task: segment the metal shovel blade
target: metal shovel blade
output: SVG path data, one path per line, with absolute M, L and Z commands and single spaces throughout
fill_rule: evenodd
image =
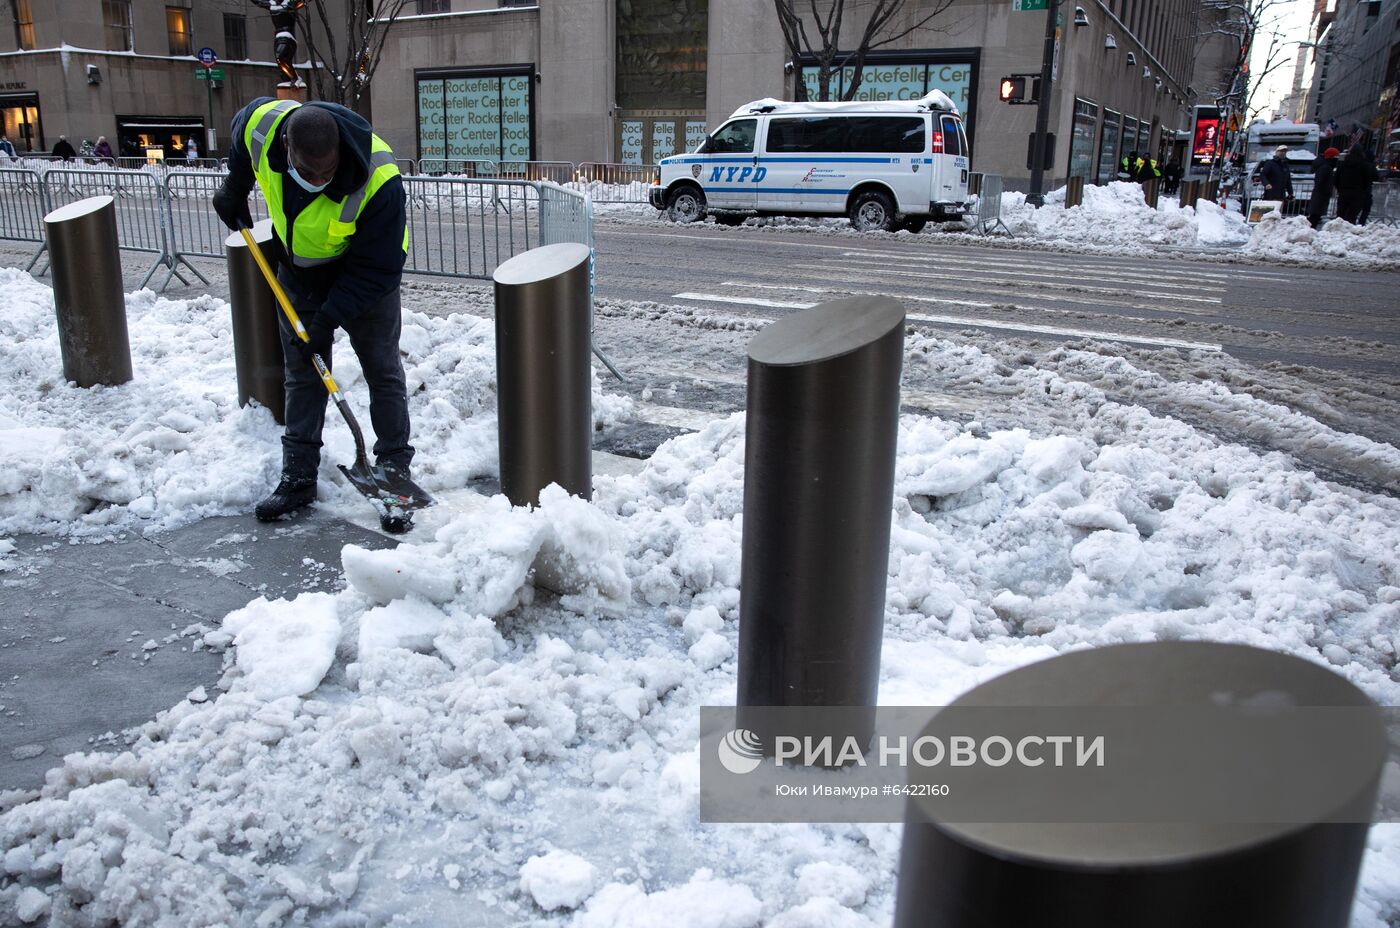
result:
M 430 495 L 410 479 L 395 471 L 386 470 L 382 465 L 371 467 L 365 461 L 357 461 L 353 467 L 339 466 L 341 470 L 356 489 L 373 502 L 384 513 L 408 516 L 413 512 L 433 505 L 434 501 Z

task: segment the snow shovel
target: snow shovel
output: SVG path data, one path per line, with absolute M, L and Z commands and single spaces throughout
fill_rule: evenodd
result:
M 410 479 L 394 471 L 369 464 L 361 428 L 320 355 L 312 353 L 310 358 L 329 394 L 352 432 L 356 447 L 356 458 L 352 467 L 338 465 L 351 484 L 373 504 L 386 531 L 401 534 L 411 529 L 413 512 L 433 505 L 433 499 Z M 296 335 L 304 342 L 309 342 L 309 337 L 299 317 L 247 227 L 240 227 L 239 231 Z

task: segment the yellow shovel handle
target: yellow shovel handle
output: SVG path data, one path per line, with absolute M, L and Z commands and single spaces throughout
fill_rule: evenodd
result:
M 244 227 L 238 230 L 295 333 L 304 342 L 309 342 L 309 337 L 299 317 L 268 263 L 260 248 L 248 228 Z M 319 355 L 312 354 L 313 363 L 331 396 L 338 398 L 339 390 L 328 369 Z

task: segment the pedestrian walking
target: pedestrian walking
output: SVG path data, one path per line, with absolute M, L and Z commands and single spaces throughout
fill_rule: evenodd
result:
M 104 136 L 99 136 L 93 150 L 94 156 L 103 159 L 113 159 L 113 151 L 106 137 Z
M 344 328 L 361 365 L 370 393 L 370 413 L 376 440 L 372 451 L 385 472 L 408 481 L 412 456 L 406 384 L 399 348 L 401 325 L 400 283 L 408 242 L 404 189 L 392 151 L 363 118 L 343 106 L 321 102 L 302 104 L 262 97 L 245 106 L 233 120 L 227 177 L 213 199 L 214 208 L 230 230 L 252 225 L 248 197 L 255 182 L 263 193 L 281 252 L 278 276 L 310 336 L 304 343 L 284 316 L 279 316 L 285 373 L 285 422 L 280 483 L 254 510 L 258 520 L 272 521 L 315 501 L 327 392 L 310 356 L 316 353 L 329 365 L 335 330 Z M 393 515 L 380 514 L 386 530 L 403 531 Z
M 1372 191 L 1372 184 L 1380 179 L 1378 171 L 1362 146 L 1354 144 L 1336 168 L 1334 179 L 1338 202 L 1338 217 L 1354 224 L 1364 224 L 1363 211 L 1368 217 Z
M 184 155 L 187 160 L 197 160 L 199 156 L 198 144 L 194 138 L 188 138 L 184 147 Z
M 1280 145 L 1275 150 L 1272 158 L 1261 161 L 1256 171 L 1262 190 L 1262 199 L 1284 201 L 1293 199 L 1294 192 L 1290 173 L 1286 160 L 1287 146 Z
M 77 156 L 77 152 L 71 144 L 67 141 L 66 136 L 60 135 L 58 142 L 55 144 L 51 152 L 53 156 L 61 158 L 66 161 L 70 161 Z
M 1174 155 L 1163 168 L 1164 186 L 1164 192 L 1169 195 L 1176 195 L 1183 173 L 1183 169 L 1179 159 Z
M 1331 201 L 1335 184 L 1335 173 L 1338 163 L 1339 150 L 1334 147 L 1325 150 L 1314 166 L 1314 186 L 1309 204 L 1308 219 L 1314 229 L 1320 228 Z
M 0 155 L 13 160 L 17 158 L 16 150 L 6 135 L 0 133 Z

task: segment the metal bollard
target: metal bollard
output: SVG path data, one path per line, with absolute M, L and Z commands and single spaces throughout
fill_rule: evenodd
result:
M 85 388 L 99 384 L 116 385 L 129 382 L 133 377 L 118 239 L 115 204 L 112 196 L 99 196 L 81 200 L 47 213 L 45 220 L 59 336 L 65 379 Z
M 1159 198 L 1160 179 L 1155 177 L 1146 179 L 1142 183 L 1144 199 L 1147 206 L 1153 209 L 1157 209 Z
M 772 323 L 749 344 L 737 704 L 741 708 L 772 706 L 876 706 L 884 614 L 905 319 L 905 309 L 888 297 L 858 297 L 828 302 Z M 869 725 L 857 725 L 856 738 L 868 741 Z
M 575 242 L 533 248 L 504 262 L 494 271 L 500 479 L 502 491 L 513 505 L 535 505 L 544 487 L 556 482 L 570 494 L 591 500 L 591 447 L 593 428 L 591 407 L 589 247 Z
M 1082 205 L 1083 200 L 1084 178 L 1076 175 L 1068 178 L 1066 186 L 1065 207 L 1066 209 Z
M 235 232 L 227 237 L 225 244 L 232 316 L 232 327 L 239 406 L 246 406 L 250 400 L 255 400 L 270 411 L 278 424 L 284 424 L 285 407 L 284 362 L 278 323 L 279 308 L 272 292 L 240 234 Z M 252 234 L 261 249 L 273 240 L 272 220 L 262 220 L 253 227 Z
M 1196 206 L 1199 199 L 1201 182 L 1198 180 L 1192 180 L 1182 183 L 1179 193 L 1179 207 L 1184 208 L 1189 206 L 1193 208 Z
M 1243 645 L 1174 641 L 1120 645 L 1066 654 L 1004 674 L 964 694 L 951 704 L 965 713 L 950 728 L 981 712 L 989 731 L 1016 736 L 1013 714 L 996 714 L 995 707 L 1081 707 L 1084 718 L 1103 720 L 1129 706 L 1132 714 L 1112 720 L 1108 764 L 1131 768 L 1134 809 L 1120 809 L 1109 823 L 1070 819 L 1030 824 L 944 821 L 938 798 L 911 798 L 906 807 L 894 926 L 898 928 L 999 928 L 1032 924 L 1039 928 L 1234 928 L 1243 924 L 1281 928 L 1346 928 L 1387 750 L 1384 720 L 1362 691 L 1333 671 L 1303 659 Z M 1086 776 L 1058 778 L 1050 765 L 1033 770 L 1048 785 L 1037 801 L 1059 808 L 1105 808 L 1105 781 Z M 1320 723 L 1342 733 L 1319 759 L 1311 740 L 1274 723 L 1290 707 L 1326 707 Z M 1200 723 L 1207 711 L 1229 716 L 1233 728 L 1256 732 L 1269 749 L 1266 760 Z M 1200 823 L 1153 817 L 1149 806 L 1168 793 L 1212 813 Z M 1307 812 L 1302 824 L 1249 818 L 1264 795 Z M 1200 779 L 1156 758 L 1191 756 L 1194 770 L 1229 770 L 1228 780 L 1202 790 Z M 988 784 L 986 802 L 1008 808 L 1026 799 L 1026 792 L 1008 793 L 1003 781 Z M 1295 769 L 1323 773 L 1299 790 Z M 919 738 L 946 733 L 936 716 Z M 1149 772 L 1132 766 L 1135 756 L 1153 757 Z
M 1207 180 L 1203 185 L 1200 196 L 1213 202 L 1219 202 L 1219 180 Z

